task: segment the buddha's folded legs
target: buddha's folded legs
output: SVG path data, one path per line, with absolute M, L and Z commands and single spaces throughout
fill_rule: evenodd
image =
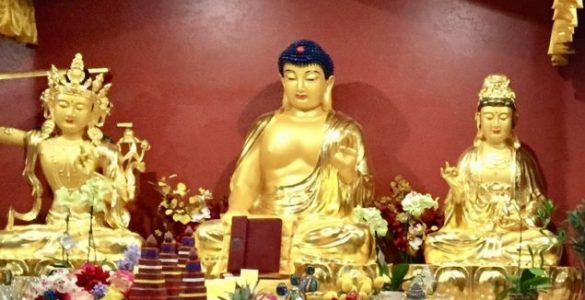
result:
M 519 232 L 511 232 L 501 235 L 491 235 L 483 234 L 482 237 L 476 236 L 459 234 L 455 232 L 439 232 L 429 235 L 425 242 L 425 257 L 427 263 L 436 265 L 449 264 L 484 265 L 519 265 L 519 261 L 522 266 L 539 266 L 542 257 L 545 265 L 558 265 L 561 251 L 561 247 L 557 239 L 549 230 L 527 229 L 522 232 L 522 239 Z M 533 255 L 529 254 L 532 250 Z M 521 247 L 521 253 L 518 252 Z
M 503 253 L 514 265 L 518 265 L 520 260 L 520 265 L 529 267 L 533 266 L 538 267 L 541 265 L 541 261 L 548 266 L 554 266 L 559 265 L 562 247 L 554 234 L 548 230 L 530 229 L 522 230 L 522 240 L 520 245 L 520 232 L 509 233 L 502 238 Z M 521 249 L 521 253 L 519 255 L 519 249 Z
M 291 257 L 295 263 L 334 263 L 358 265 L 366 265 L 374 262 L 375 254 L 375 245 L 367 224 L 351 223 L 347 219 L 335 218 L 308 218 L 302 220 L 295 231 L 291 253 Z
M 483 244 L 482 239 L 474 235 L 460 234 L 452 232 L 443 232 L 439 231 L 428 235 L 425 241 L 424 248 L 426 263 L 436 265 L 465 263 L 469 263 L 477 260 L 478 255 Z
M 283 247 L 287 247 L 282 255 L 286 255 L 286 251 L 290 251 L 290 261 L 295 265 L 316 264 L 333 264 L 370 265 L 375 263 L 375 246 L 367 225 L 350 223 L 345 219 L 323 218 L 306 218 L 301 221 L 293 231 L 292 246 L 288 237 L 283 237 Z M 227 233 L 221 221 L 213 220 L 201 224 L 196 231 L 195 238 L 199 256 L 207 274 L 216 275 L 221 273 L 220 269 L 225 269 L 227 252 L 224 248 L 229 244 L 223 239 Z M 281 259 L 289 259 L 281 255 Z

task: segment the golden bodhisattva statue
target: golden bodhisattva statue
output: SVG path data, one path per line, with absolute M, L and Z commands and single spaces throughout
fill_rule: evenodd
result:
M 229 223 L 232 216 L 240 215 L 281 217 L 284 221 L 282 249 L 289 249 L 282 252 L 281 273 L 291 272 L 295 266 L 311 263 L 324 267 L 331 276 L 337 276 L 338 265 L 368 266 L 374 263 L 374 241 L 367 225 L 353 219 L 352 212 L 354 207 L 370 201 L 373 195 L 372 179 L 368 168 L 361 130 L 356 122 L 338 112 L 332 110 L 331 92 L 334 84 L 333 63 L 328 55 L 315 43 L 306 39 L 292 43 L 279 57 L 279 69 L 284 92 L 281 109 L 260 117 L 248 133 L 241 155 L 231 180 L 231 192 L 228 211 L 222 218 L 223 222 L 217 221 L 206 222 L 198 228 L 196 236 L 199 254 L 209 274 L 219 274 L 225 271 L 228 247 Z
M 448 165 L 440 171 L 442 176 L 449 185 L 450 189 L 446 201 L 446 219 L 444 227 L 437 232 L 429 235 L 425 242 L 425 258 L 427 263 L 439 265 L 446 264 L 531 266 L 533 262 L 537 266 L 541 264 L 541 256 L 545 265 L 558 265 L 561 246 L 554 234 L 542 227 L 537 211 L 542 208 L 546 200 L 540 171 L 534 158 L 520 143 L 513 130 L 518 118 L 516 110 L 515 94 L 510 87 L 510 82 L 507 76 L 496 74 L 487 76 L 480 92 L 478 109 L 475 117 L 478 130 L 473 146 L 463 153 L 456 168 Z
M 144 171 L 143 154 L 149 147 L 148 143 L 126 135 L 117 146 L 104 139 L 100 129 L 110 112 L 111 104 L 106 96 L 112 84 L 105 85 L 101 73 L 94 80 L 84 67 L 82 56 L 77 53 L 69 70 L 61 71 L 53 66 L 48 75 L 48 87 L 41 96 L 45 120 L 40 130 L 23 131 L 17 129 L 0 127 L 0 143 L 24 147 L 26 155 L 24 175 L 32 187 L 34 200 L 32 209 L 26 213 L 20 213 L 10 207 L 7 226 L 0 234 L 0 261 L 20 261 L 25 269 L 29 259 L 60 260 L 67 255 L 70 260 L 87 260 L 90 223 L 93 215 L 93 240 L 95 251 L 91 250 L 90 259 L 113 261 L 121 258 L 126 247 L 131 244 L 141 244 L 143 238 L 127 229 L 130 219 L 128 211 L 124 208 L 127 202 L 134 200 L 135 180 L 132 170 Z M 54 198 L 46 218 L 46 224 L 14 225 L 15 219 L 31 221 L 36 218 L 41 208 L 43 188 L 35 172 L 37 161 L 47 182 L 53 193 Z M 128 148 L 126 155 L 121 151 Z

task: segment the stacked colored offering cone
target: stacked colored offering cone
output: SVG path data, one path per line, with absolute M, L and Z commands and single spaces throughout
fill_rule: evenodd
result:
M 150 235 L 147 240 L 145 246 L 142 250 L 138 265 L 138 272 L 135 276 L 134 283 L 129 292 L 129 300 L 144 300 L 148 299 L 152 300 L 157 299 L 167 299 L 167 296 L 164 277 L 162 273 L 162 265 L 159 256 L 159 252 L 157 246 L 157 242 L 154 236 Z
M 166 232 L 161 247 L 160 259 L 162 264 L 162 273 L 165 279 L 165 284 L 167 292 L 167 296 L 169 300 L 174 299 L 179 299 L 178 296 L 182 289 L 183 284 L 182 279 L 183 268 L 178 266 L 178 257 L 176 253 L 176 244 L 173 236 L 171 232 Z
M 181 239 L 181 243 L 179 247 L 178 253 L 179 259 L 179 268 L 180 266 L 184 272 L 186 264 L 189 260 L 189 256 L 192 249 L 194 249 L 195 244 L 193 235 L 193 231 L 191 227 L 187 226 L 184 233 L 182 238 Z
M 179 295 L 179 299 L 200 300 L 204 300 L 207 298 L 207 294 L 205 284 L 204 274 L 201 270 L 201 266 L 195 250 L 193 247 L 190 252 L 190 256 L 189 260 L 186 264 L 185 268 L 185 272 L 183 276 L 184 289 Z

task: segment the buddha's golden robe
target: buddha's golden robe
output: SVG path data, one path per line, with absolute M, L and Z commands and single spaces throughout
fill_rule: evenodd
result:
M 133 187 L 128 185 L 119 164 L 119 153 L 108 143 L 95 146 L 86 141 L 85 145 L 95 148 L 96 156 L 92 160 L 94 170 L 102 169 L 102 174 L 92 172 L 88 173 L 81 170 L 79 165 L 74 163 L 80 155 L 80 146 L 67 148 L 55 143 L 53 139 L 44 139 L 37 131 L 30 131 L 26 138 L 26 158 L 24 175 L 34 188 L 34 194 L 42 193 L 42 188 L 35 172 L 37 159 L 49 185 L 54 192 L 54 198 L 46 218 L 46 224 L 18 225 L 0 232 L 0 261 L 21 261 L 35 259 L 60 261 L 63 257 L 62 239 L 67 229 L 66 219 L 69 217 L 68 233 L 74 246 L 68 254 L 70 260 L 87 260 L 92 204 L 94 207 L 92 229 L 95 248 L 90 251 L 90 258 L 111 263 L 122 258 L 125 249 L 132 244 L 141 245 L 143 238 L 127 229 L 130 218 L 125 206 L 128 200 L 128 189 Z M 103 199 L 93 199 L 86 201 L 72 197 L 64 197 L 54 191 L 62 187 L 72 191 L 80 189 L 90 180 L 98 175 L 112 191 L 105 194 Z M 36 199 L 33 209 L 37 214 L 40 207 L 40 195 L 34 195 Z M 65 151 L 67 155 L 57 155 Z
M 328 264 L 370 265 L 374 263 L 374 242 L 367 225 L 353 219 L 352 211 L 355 206 L 367 203 L 373 196 L 373 183 L 368 168 L 366 155 L 361 131 L 354 121 L 338 113 L 330 112 L 325 123 L 325 132 L 318 161 L 311 174 L 296 184 L 278 187 L 271 191 L 260 193 L 249 212 L 252 216 L 280 217 L 284 220 L 281 259 L 281 273 L 290 273 L 293 269 L 294 264 L 319 263 Z M 208 273 L 219 274 L 225 271 L 229 241 L 229 230 L 219 219 L 201 224 L 196 232 L 196 243 L 199 255 Z M 329 164 L 329 147 L 348 133 L 357 137 L 357 179 L 351 184 L 345 184 L 338 177 L 337 170 Z M 247 136 L 237 168 L 246 160 L 251 158 L 248 155 L 253 147 L 258 147 L 264 130 L 270 123 L 277 112 L 260 118 Z M 234 175 L 231 184 L 232 189 L 236 179 Z
M 540 265 L 542 255 L 545 265 L 558 265 L 562 247 L 554 234 L 540 226 L 536 217 L 537 211 L 546 199 L 543 194 L 543 183 L 538 166 L 531 154 L 521 147 L 512 150 L 512 159 L 502 164 L 490 165 L 481 157 L 480 145 L 466 150 L 459 161 L 457 169 L 464 181 L 460 200 L 451 189 L 446 200 L 446 218 L 444 227 L 426 237 L 424 250 L 426 262 L 434 265 L 451 264 L 484 265 L 518 265 L 531 266 L 533 262 L 529 248 L 534 252 L 534 266 Z M 509 181 L 488 182 L 481 179 L 495 168 L 503 168 L 510 174 Z

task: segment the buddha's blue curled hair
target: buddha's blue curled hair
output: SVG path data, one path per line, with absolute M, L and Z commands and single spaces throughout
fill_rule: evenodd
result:
M 283 68 L 286 63 L 290 63 L 294 65 L 304 66 L 314 64 L 320 65 L 324 72 L 325 78 L 328 79 L 334 73 L 334 65 L 332 60 L 328 54 L 316 43 L 310 40 L 298 40 L 289 45 L 281 54 L 278 61 L 278 66 L 281 76 L 283 76 Z

